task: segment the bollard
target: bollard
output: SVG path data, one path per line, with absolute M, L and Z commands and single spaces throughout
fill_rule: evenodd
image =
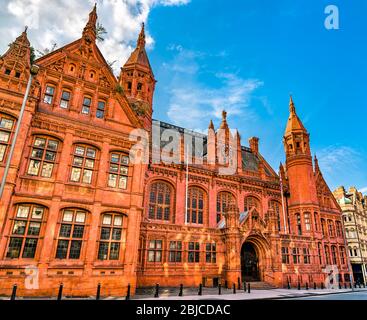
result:
M 309 290 L 308 282 L 306 282 L 306 290 Z
M 314 282 L 314 290 L 318 289 L 317 288 L 316 282 Z
M 225 280 L 225 288 L 228 289 L 228 282 L 229 281 Z
M 237 281 L 238 279 L 237 283 L 238 281 L 238 290 L 242 289 L 241 288 L 240 278 L 238 277 Z
M 130 300 L 131 289 L 131 285 L 129 284 L 128 283 L 127 290 L 126 300 Z
M 350 281 L 349 284 L 350 289 L 352 289 L 352 285 Z
M 301 288 L 300 282 L 298 282 L 297 289 L 300 290 Z
M 358 286 L 360 289 L 361 287 L 361 285 L 359 281 Z
M 363 288 L 365 288 L 365 283 L 363 281 Z
M 243 285 L 244 292 L 246 293 L 246 282 L 244 282 Z
M 234 282 L 233 285 L 233 294 L 236 294 L 236 286 Z
M 183 295 L 183 284 L 180 284 L 180 288 L 179 295 L 181 298 Z
M 157 282 L 155 289 L 155 295 L 154 296 L 155 298 L 159 298 L 159 285 Z
M 289 280 L 287 282 L 287 288 L 290 289 L 291 289 L 291 286 Z
M 58 295 L 57 300 L 62 300 L 63 285 L 63 283 L 61 283 L 59 287 Z
M 347 283 L 345 281 L 344 286 L 344 288 L 347 289 Z
M 342 289 L 342 285 L 340 281 L 339 284 L 339 289 Z
M 251 287 L 249 282 L 248 285 L 248 293 L 251 293 Z
M 324 289 L 324 284 L 325 283 L 321 282 L 321 289 Z
M 98 283 L 96 296 L 96 300 L 100 300 L 100 297 L 101 285 L 102 284 Z
M 218 295 L 221 295 L 221 283 L 219 283 L 218 286 Z
M 15 284 L 14 283 L 11 296 L 10 300 L 15 300 L 16 298 L 17 285 Z
M 200 282 L 198 294 L 200 297 L 202 294 L 202 285 Z

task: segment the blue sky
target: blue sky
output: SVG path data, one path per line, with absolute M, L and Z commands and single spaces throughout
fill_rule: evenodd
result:
M 206 129 L 211 118 L 218 127 L 222 109 L 227 109 L 230 126 L 240 130 L 243 145 L 248 145 L 248 137 L 255 136 L 260 137 L 260 150 L 276 171 L 284 156 L 282 138 L 288 116 L 289 93 L 293 94 L 297 112 L 311 135 L 311 151 L 317 154 L 321 169 L 332 190 L 340 185 L 353 185 L 367 193 L 367 152 L 365 126 L 367 115 L 366 77 L 367 69 L 366 21 L 367 5 L 366 0 L 276 0 L 97 0 L 99 20 L 108 30 L 105 41 L 98 44 L 108 61 L 117 61 L 114 65 L 117 72 L 134 47 L 141 23 L 146 22 L 148 53 L 157 81 L 154 105 L 154 117 L 178 125 L 202 131 Z M 25 24 L 29 26 L 28 34 L 33 46 L 40 50 L 50 47 L 54 41 L 60 47 L 80 37 L 83 27 L 95 0 L 54 0 L 46 6 L 35 0 L 1 0 L 0 21 L 0 51 L 4 52 L 7 46 L 22 30 Z M 329 4 L 337 5 L 340 12 L 340 30 L 328 30 L 324 28 L 325 8 Z
M 367 12 L 367 2 L 362 0 L 346 1 L 311 1 L 307 0 L 249 1 L 192 0 L 187 6 L 154 8 L 148 20 L 148 30 L 156 42 L 149 54 L 158 82 L 155 97 L 154 117 L 191 128 L 206 129 L 210 116 L 218 126 L 220 120 L 220 108 L 228 109 L 230 125 L 239 129 L 245 146 L 250 136 L 259 136 L 262 153 L 274 168 L 278 168 L 280 161 L 284 161 L 282 138 L 288 115 L 289 92 L 293 94 L 297 112 L 311 135 L 312 152 L 317 154 L 324 175 L 332 190 L 340 185 L 353 185 L 367 192 L 367 149 L 365 128 L 367 116 L 366 76 L 367 72 L 366 18 Z M 325 15 L 324 10 L 328 4 L 338 5 L 340 17 L 340 30 L 327 30 L 324 26 Z

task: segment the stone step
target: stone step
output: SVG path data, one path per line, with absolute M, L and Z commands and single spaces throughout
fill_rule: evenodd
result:
M 256 281 L 254 282 L 247 282 L 247 284 L 250 283 L 251 290 L 252 289 L 257 290 L 261 290 L 276 289 L 277 287 L 272 284 L 266 282 Z

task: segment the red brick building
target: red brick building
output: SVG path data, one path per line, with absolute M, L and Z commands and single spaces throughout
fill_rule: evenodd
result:
M 84 295 L 94 294 L 98 283 L 102 284 L 104 294 L 125 294 L 128 283 L 134 288 L 159 284 L 166 286 L 196 286 L 200 283 L 210 286 L 226 282 L 230 285 L 239 281 L 264 281 L 279 286 L 286 286 L 288 281 L 294 285 L 324 281 L 325 274 L 322 270 L 327 265 L 337 265 L 342 282 L 348 281 L 348 258 L 345 251 L 340 209 L 322 176 L 316 160 L 312 162 L 309 135 L 298 117 L 292 99 L 284 140 L 286 163 L 279 168 L 282 180 L 259 153 L 258 138 L 250 138 L 249 147 L 241 146 L 239 133 L 236 153 L 238 167 L 233 175 L 219 175 L 220 162 L 208 160 L 210 154 L 224 154 L 229 151 L 227 138 L 221 140 L 211 121 L 207 136 L 190 131 L 188 135 L 194 142 L 194 149 L 199 149 L 198 142 L 203 141 L 204 163 L 186 166 L 183 160 L 175 165 L 152 161 L 148 164 L 131 163 L 129 154 L 138 139 L 135 128 L 153 132 L 152 110 L 155 79 L 145 49 L 144 26 L 140 34 L 136 48 L 116 78 L 96 45 L 96 8 L 93 8 L 81 38 L 35 61 L 41 69 L 33 82 L 0 205 L 0 294 L 9 294 L 13 284 L 17 283 L 21 295 L 56 295 L 60 283 L 64 284 L 65 294 Z M 10 46 L 8 50 L 0 59 L 0 176 L 3 174 L 30 72 L 30 44 L 25 30 Z M 159 132 L 169 129 L 175 129 L 183 140 L 184 129 L 160 122 Z M 220 128 L 229 136 L 229 129 L 224 111 Z M 184 143 L 179 152 L 184 160 Z

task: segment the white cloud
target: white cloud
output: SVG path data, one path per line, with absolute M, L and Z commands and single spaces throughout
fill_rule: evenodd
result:
M 81 37 L 82 31 L 88 19 L 88 15 L 94 4 L 95 0 L 82 1 L 78 0 L 56 0 L 48 1 L 46 6 L 44 0 L 1 0 L 0 23 L 0 53 L 6 52 L 7 45 L 19 35 L 26 24 L 29 28 L 28 35 L 33 46 L 39 50 L 51 47 L 54 42 L 60 47 Z M 190 0 L 98 0 L 97 4 L 99 20 L 108 32 L 104 42 L 98 44 L 108 61 L 118 61 L 114 66 L 117 70 L 126 60 L 134 47 L 142 22 L 147 22 L 150 11 L 156 6 L 172 6 L 189 4 Z M 153 47 L 154 39 L 147 33 L 147 47 Z
M 250 101 L 255 90 L 264 84 L 259 79 L 243 79 L 235 73 L 225 72 L 211 74 L 216 86 L 211 86 L 202 82 L 198 79 L 200 75 L 207 72 L 200 59 L 207 57 L 206 53 L 188 50 L 179 45 L 171 45 L 166 49 L 175 52 L 174 58 L 163 66 L 170 75 L 170 83 L 167 89 L 170 96 L 168 103 L 167 117 L 175 124 L 202 132 L 206 130 L 209 123 L 209 119 L 221 119 L 223 109 L 227 111 L 229 117 L 240 116 L 242 120 L 254 119 L 255 115 L 253 111 L 249 108 Z
M 349 146 L 337 145 L 331 145 L 321 150 L 317 151 L 317 155 L 321 171 L 323 172 L 326 179 L 329 183 L 332 190 L 341 185 L 353 185 L 357 182 L 355 179 L 359 180 L 364 174 L 360 169 L 364 160 L 363 159 L 363 155 L 357 150 Z

